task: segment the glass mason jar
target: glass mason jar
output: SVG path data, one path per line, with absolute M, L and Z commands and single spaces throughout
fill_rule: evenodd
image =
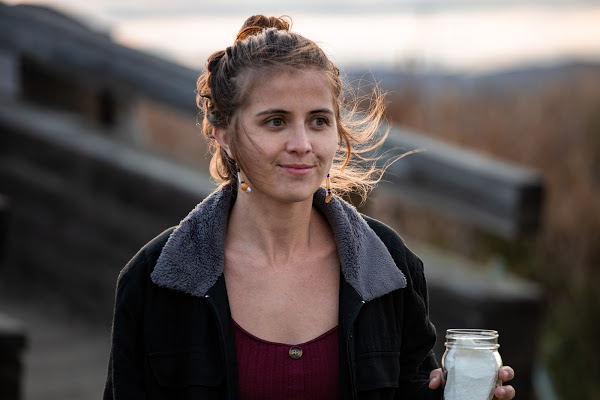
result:
M 498 332 L 494 330 L 470 329 L 448 329 L 446 333 L 446 350 L 442 358 L 442 364 L 446 378 L 446 383 L 444 394 L 444 400 L 493 400 L 495 387 L 502 383 L 498 378 L 498 371 L 502 364 L 502 360 L 498 351 Z

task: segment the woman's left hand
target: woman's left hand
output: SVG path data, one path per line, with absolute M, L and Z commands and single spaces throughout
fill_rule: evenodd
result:
M 431 371 L 429 378 L 429 389 L 435 389 L 446 386 L 443 372 L 441 368 Z M 509 400 L 515 398 L 515 390 L 510 384 L 505 386 L 498 386 L 495 390 L 495 399 L 502 400 Z M 498 374 L 499 379 L 504 383 L 508 382 L 514 378 L 514 370 L 508 366 L 504 366 L 499 369 Z

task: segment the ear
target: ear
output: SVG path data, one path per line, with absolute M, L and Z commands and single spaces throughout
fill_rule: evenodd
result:
M 227 154 L 232 160 L 233 158 L 232 153 L 230 147 L 230 136 L 227 128 L 221 128 L 213 127 L 213 135 L 221 147 Z

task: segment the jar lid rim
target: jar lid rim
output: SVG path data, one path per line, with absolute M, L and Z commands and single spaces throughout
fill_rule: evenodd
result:
M 447 329 L 446 334 L 468 334 L 472 335 L 496 337 L 499 336 L 498 332 L 497 330 L 481 329 Z

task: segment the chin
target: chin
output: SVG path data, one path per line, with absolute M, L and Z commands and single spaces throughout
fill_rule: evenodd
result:
M 291 189 L 280 191 L 275 197 L 279 198 L 283 201 L 288 202 L 301 202 L 309 200 L 313 201 L 312 200 L 314 194 L 319 187 L 314 188 L 309 188 L 295 189 Z
M 283 202 L 294 203 L 298 203 L 308 201 L 309 199 L 312 201 L 313 194 L 307 195 L 309 196 L 303 195 L 299 195 L 289 194 L 291 195 L 283 196 L 277 198 Z

